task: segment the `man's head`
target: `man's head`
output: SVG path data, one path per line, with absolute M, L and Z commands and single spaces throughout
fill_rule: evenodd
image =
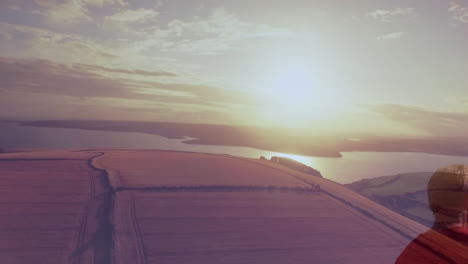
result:
M 433 174 L 427 185 L 429 205 L 435 217 L 436 224 L 454 224 L 466 222 L 466 213 L 468 209 L 468 166 L 464 165 L 450 165 L 439 169 Z

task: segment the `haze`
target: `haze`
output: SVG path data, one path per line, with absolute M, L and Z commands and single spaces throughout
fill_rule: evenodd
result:
M 0 2 L 0 112 L 3 119 L 78 119 L 125 120 L 266 126 L 360 133 L 373 133 L 379 135 L 460 137 L 468 128 L 468 52 L 468 3 L 464 1 L 251 1 L 61 0 L 7 1 Z

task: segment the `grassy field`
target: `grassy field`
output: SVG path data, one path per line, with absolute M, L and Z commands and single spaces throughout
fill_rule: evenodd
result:
M 91 194 L 90 177 L 95 177 L 95 172 L 88 168 L 87 159 L 74 155 L 63 155 L 60 159 L 53 159 L 49 156 L 39 154 L 33 157 L 25 155 L 20 159 L 3 158 L 5 155 L 0 156 L 0 199 L 2 206 L 0 218 L 0 263 L 69 263 L 71 258 L 75 262 L 74 253 L 80 246 L 78 236 L 85 235 L 86 231 L 82 224 L 83 219 L 85 219 Z M 84 258 L 88 253 L 79 256 Z
M 379 258 L 381 263 L 392 263 L 412 237 L 424 228 L 376 204 L 332 181 L 302 173 L 272 162 L 218 155 L 191 153 L 148 151 L 144 152 L 128 151 L 112 151 L 96 160 L 96 164 L 110 172 L 110 181 L 119 186 L 116 195 L 116 200 L 132 206 L 131 216 L 125 216 L 126 220 L 117 220 L 122 224 L 127 223 L 131 228 L 119 227 L 115 237 L 122 248 L 132 249 L 123 256 L 131 256 L 143 263 L 287 263 L 363 263 L 370 258 Z M 135 241 L 130 245 L 124 246 L 128 241 Z M 127 235 L 130 228 L 133 235 Z M 137 244 L 143 248 L 132 247 Z
M 0 154 L 0 200 L 4 209 L 0 221 L 0 263 L 71 263 L 75 264 L 176 263 L 365 263 L 370 259 L 379 259 L 379 263 L 392 263 L 410 240 L 426 229 L 422 226 L 332 181 L 297 171 L 269 161 L 208 154 L 157 151 L 103 150 L 63 151 L 8 153 Z

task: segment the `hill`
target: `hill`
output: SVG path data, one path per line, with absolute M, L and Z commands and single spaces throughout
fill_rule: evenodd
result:
M 433 222 L 433 216 L 428 204 L 427 197 L 427 183 L 432 175 L 432 172 L 421 172 L 419 173 L 410 173 L 394 175 L 362 180 L 344 185 L 350 188 L 378 203 L 396 212 L 428 227 L 432 226 Z

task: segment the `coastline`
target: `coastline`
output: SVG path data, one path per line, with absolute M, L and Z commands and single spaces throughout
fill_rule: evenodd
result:
M 468 138 L 380 138 L 368 136 L 357 141 L 352 137 L 313 134 L 309 135 L 293 129 L 286 129 L 259 127 L 182 123 L 154 122 L 120 121 L 85 120 L 44 120 L 40 121 L 8 121 L 21 126 L 59 128 L 68 128 L 97 131 L 120 132 L 134 132 L 160 136 L 169 139 L 184 139 L 183 144 L 254 148 L 261 150 L 314 157 L 342 158 L 342 152 L 405 152 L 468 157 L 468 144 L 462 144 L 468 142 Z

